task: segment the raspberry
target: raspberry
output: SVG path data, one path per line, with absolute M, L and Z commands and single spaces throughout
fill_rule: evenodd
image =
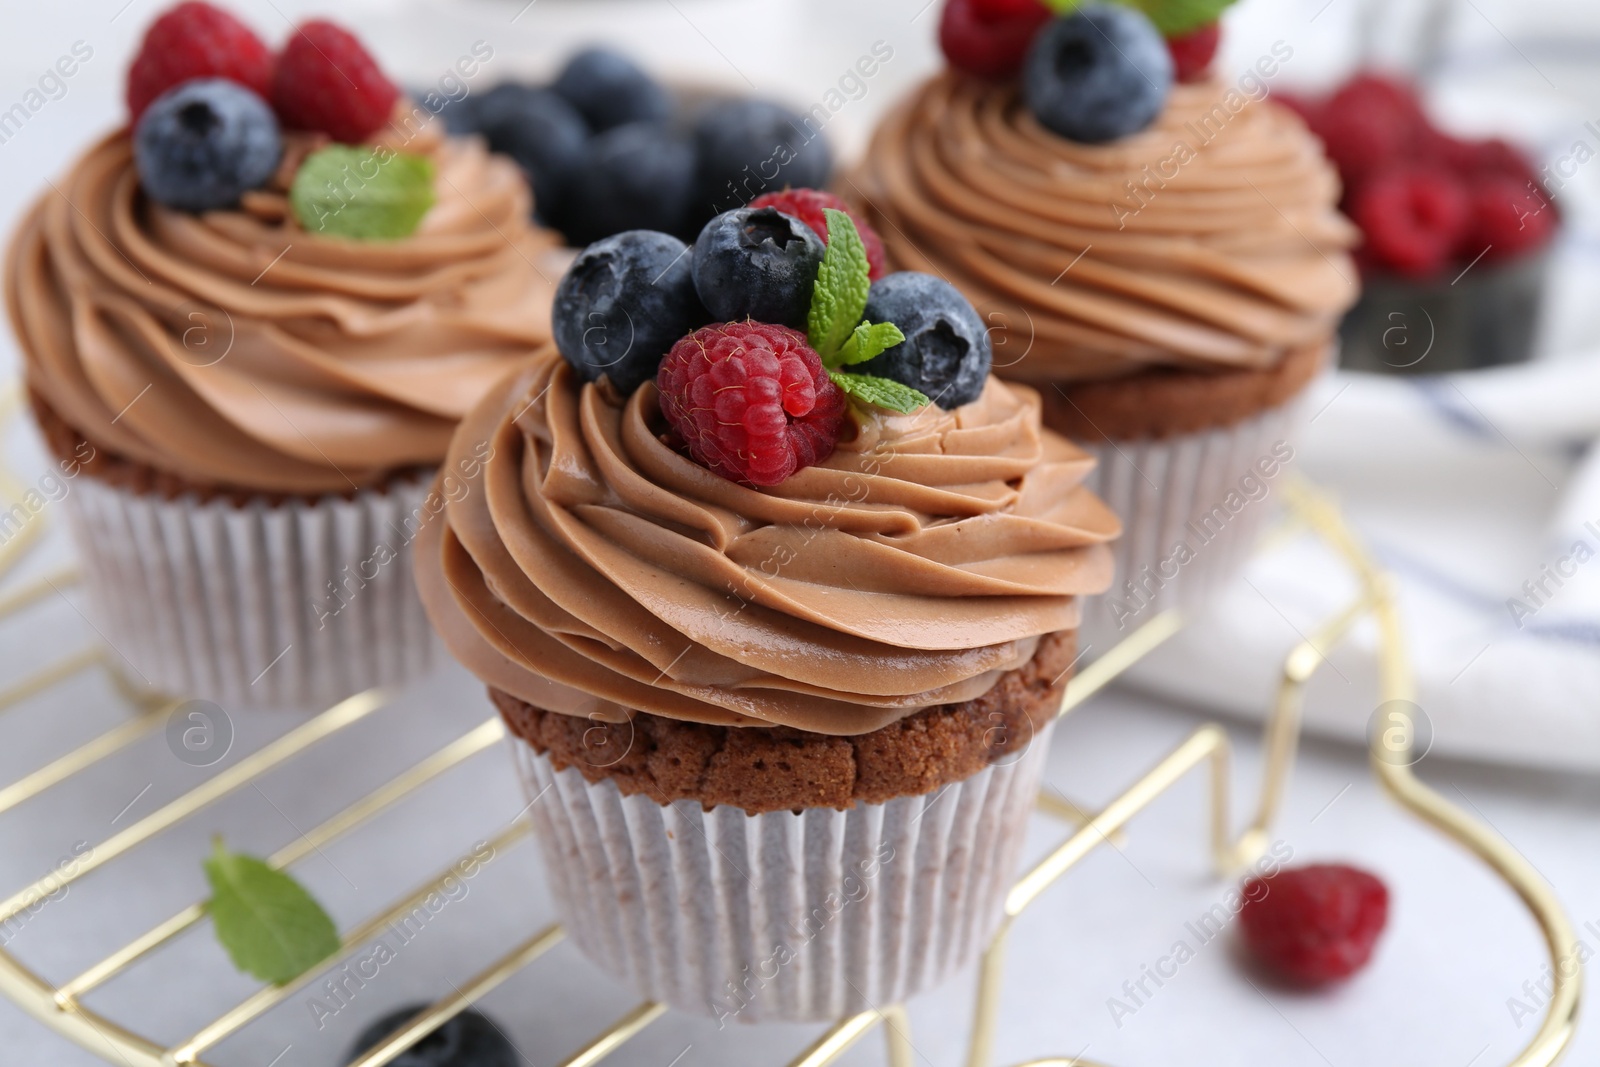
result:
M 1038 0 L 947 0 L 942 13 L 939 31 L 940 46 L 950 64 L 957 69 L 988 79 L 1004 79 L 1017 73 L 1037 32 L 1051 17 L 1051 11 Z
M 1221 31 L 1219 22 L 1213 22 L 1181 36 L 1168 39 L 1167 45 L 1174 62 L 1176 79 L 1180 82 L 1190 83 L 1204 80 L 1209 70 L 1218 48 Z
M 1034 14 L 1039 5 L 1039 0 L 972 0 L 971 5 L 972 10 L 981 21 L 991 23 Z
M 1441 169 L 1395 169 L 1379 173 L 1355 194 L 1353 214 L 1365 237 L 1367 254 L 1380 266 L 1407 277 L 1424 278 L 1437 274 L 1449 261 L 1469 223 L 1469 199 L 1463 184 L 1452 174 Z
M 1344 865 L 1315 865 L 1281 871 L 1271 877 L 1250 879 L 1243 888 L 1245 902 L 1239 917 L 1244 942 L 1258 960 L 1284 977 L 1304 984 L 1319 984 L 1348 977 L 1367 963 L 1388 916 L 1388 890 L 1378 878 L 1364 871 Z
M 329 21 L 311 20 L 298 27 L 286 45 L 277 66 L 272 85 L 272 103 L 286 128 L 325 132 L 336 141 L 353 144 L 364 141 L 387 122 L 400 92 L 385 76 L 354 35 Z
M 1416 146 L 1425 139 L 1429 128 L 1413 89 L 1400 82 L 1374 74 L 1360 74 L 1350 80 L 1319 109 L 1311 128 L 1323 141 L 1328 154 L 1337 166 L 1347 190 L 1357 189 L 1369 176 L 1415 154 Z
M 1553 204 L 1539 192 L 1513 177 L 1491 174 L 1471 183 L 1469 190 L 1471 220 L 1457 249 L 1460 258 L 1470 260 L 1482 253 L 1485 262 L 1503 262 L 1536 250 L 1548 242 L 1554 233 L 1557 220 Z
M 844 395 L 829 379 L 819 357 L 797 329 L 748 321 L 708 325 L 679 340 L 664 359 L 657 376 L 662 412 L 696 461 L 721 476 L 752 486 L 775 486 L 802 468 L 821 462 L 831 455 L 842 431 L 846 401 Z
M 1440 135 L 1437 145 L 1439 159 L 1466 180 L 1493 175 L 1513 178 L 1520 184 L 1539 183 L 1539 176 L 1534 167 L 1518 149 L 1502 139 L 1462 140 Z
M 273 58 L 268 48 L 249 28 L 232 15 L 206 3 L 190 0 L 172 8 L 151 24 L 127 75 L 126 96 L 131 126 L 137 123 L 147 106 L 166 91 L 186 81 L 202 78 L 221 78 L 233 81 L 267 98 L 272 80 Z
M 830 208 L 845 212 L 855 224 L 864 245 L 868 261 L 870 279 L 877 280 L 887 272 L 885 251 L 881 239 L 861 216 L 836 195 L 815 189 L 799 188 L 764 194 L 750 203 L 751 208 L 772 207 L 803 222 L 827 243 L 827 224 L 823 209 Z

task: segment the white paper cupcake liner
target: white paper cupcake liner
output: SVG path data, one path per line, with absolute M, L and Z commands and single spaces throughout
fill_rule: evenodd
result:
M 1207 600 L 1240 570 L 1275 510 L 1279 485 L 1297 455 L 1295 436 L 1305 413 L 1301 397 L 1234 425 L 1163 439 L 1131 440 L 1082 444 L 1099 462 L 1087 484 L 1121 518 L 1125 531 L 1112 545 L 1116 568 L 1113 585 L 1106 594 L 1085 600 L 1079 647 L 1105 649 L 1168 608 L 1193 608 Z
M 405 681 L 430 669 L 436 654 L 434 637 L 414 585 L 409 546 L 423 517 L 431 480 L 425 475 L 347 499 L 335 496 L 271 505 L 261 500 L 235 505 L 231 501 L 139 494 L 84 476 L 65 499 L 97 626 L 105 639 L 133 668 L 131 679 L 171 695 L 209 699 L 227 707 L 320 708 L 368 687 Z
M 1052 727 L 1046 726 L 1022 752 L 934 793 L 839 811 L 823 809 L 750 815 L 737 808 L 680 801 L 664 807 L 645 796 L 624 797 L 610 778 L 590 785 L 575 767 L 559 771 L 521 738 L 511 737 L 513 755 L 526 788 L 550 879 L 570 935 L 586 956 L 642 996 L 726 1023 L 829 1020 L 901 1001 L 939 983 L 977 957 L 997 928 L 1037 790 Z

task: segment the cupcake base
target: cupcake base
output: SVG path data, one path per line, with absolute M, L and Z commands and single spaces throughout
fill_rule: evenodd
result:
M 175 696 L 206 698 L 228 707 L 321 707 L 372 686 L 402 682 L 431 670 L 437 647 L 412 579 L 409 541 L 424 513 L 431 482 L 422 474 L 396 480 L 383 490 L 304 500 L 203 500 L 192 494 L 166 499 L 102 482 L 91 476 L 81 476 L 66 499 L 68 519 L 86 572 L 88 595 L 103 637 L 135 670 L 134 680 Z
M 722 1022 L 827 1020 L 903 1000 L 942 981 L 977 957 L 998 926 L 1039 782 L 1064 684 L 1075 655 L 1074 633 L 1044 637 L 1034 658 L 974 701 L 925 709 L 868 735 L 833 737 L 784 728 L 712 727 L 637 713 L 626 723 L 601 723 L 543 711 L 496 690 L 489 691 L 505 720 L 555 895 L 572 938 L 590 959 L 643 996 Z
M 511 739 L 516 762 L 526 785 L 546 866 L 571 936 L 588 958 L 642 995 L 681 1010 L 730 1022 L 829 1020 L 901 1001 L 939 983 L 975 958 L 997 928 L 1037 790 L 1052 724 L 1047 723 L 1025 751 L 933 793 L 836 810 L 822 808 L 749 814 L 736 807 L 681 800 L 664 806 L 644 795 L 623 796 L 613 778 L 590 784 L 576 767 L 560 770 L 521 739 Z
M 1242 568 L 1273 513 L 1274 484 L 1296 456 L 1294 440 L 1306 414 L 1302 401 L 1312 381 L 1331 364 L 1331 346 L 1321 344 L 1294 351 L 1271 370 L 1214 375 L 1157 371 L 1130 379 L 1043 390 L 1046 424 L 1097 456 L 1097 468 L 1085 483 L 1123 520 L 1124 534 L 1111 545 L 1116 569 L 1113 586 L 1106 594 L 1085 603 L 1080 633 L 1084 646 L 1104 651 L 1164 610 L 1202 605 Z

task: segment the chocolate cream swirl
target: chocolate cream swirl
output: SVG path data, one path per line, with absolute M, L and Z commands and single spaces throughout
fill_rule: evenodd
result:
M 457 658 L 488 684 L 541 709 L 616 722 L 635 711 L 716 725 L 783 725 L 836 736 L 870 732 L 924 707 L 974 699 L 1032 658 L 1042 636 L 1078 625 L 1078 597 L 1107 589 L 1118 520 L 1083 484 L 1095 461 L 1041 426 L 1038 394 L 991 378 L 979 400 L 951 411 L 858 415 L 831 458 L 770 489 L 750 489 L 705 470 L 670 446 L 653 382 L 620 403 L 549 354 L 494 391 L 462 422 L 439 483 L 450 502 L 417 541 L 417 577 L 430 617 Z
M 492 383 L 546 340 L 554 272 L 542 261 L 560 241 L 529 221 L 530 194 L 516 166 L 473 139 L 445 139 L 431 123 L 393 147 L 434 159 L 436 201 L 412 236 L 392 241 L 352 240 L 310 233 L 292 220 L 283 191 L 295 165 L 315 144 L 291 135 L 275 189 L 249 193 L 240 209 L 193 215 L 161 207 L 141 193 L 126 130 L 100 140 L 28 210 L 8 250 L 7 306 L 24 355 L 27 383 L 68 424 L 103 449 L 195 484 L 274 493 L 315 494 L 375 484 L 397 470 L 439 463 L 455 425 Z
M 1077 144 L 1042 127 L 1023 105 L 1016 90 L 947 72 L 926 82 L 879 126 L 865 161 L 846 190 L 862 200 L 896 267 L 941 274 L 962 290 L 992 323 L 1005 327 L 994 353 L 997 374 L 1032 381 L 1068 381 L 1115 377 L 1153 366 L 1214 370 L 1271 368 L 1289 350 L 1326 339 L 1357 295 L 1357 272 L 1346 252 L 1356 239 L 1354 227 L 1337 212 L 1338 182 L 1318 143 L 1295 114 L 1271 101 L 1253 101 L 1222 81 L 1175 85 L 1165 110 L 1148 129 L 1107 145 Z

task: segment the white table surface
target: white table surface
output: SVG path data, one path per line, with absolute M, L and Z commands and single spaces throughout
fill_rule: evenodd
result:
M 1125 850 L 1101 849 L 1043 898 L 1016 929 L 998 1064 L 1074 1054 L 1111 1065 L 1163 1064 L 1483 1067 L 1509 1061 L 1534 1030 L 1507 1007 L 1546 966 L 1539 937 L 1515 898 L 1470 857 L 1402 814 L 1381 796 L 1357 750 L 1310 740 L 1304 747 L 1276 834 L 1301 862 L 1348 859 L 1381 873 L 1395 894 L 1391 925 L 1372 967 L 1345 987 L 1311 995 L 1268 985 L 1238 965 L 1231 937 L 1212 943 L 1132 1015 L 1115 1021 L 1108 1004 L 1227 890 L 1205 869 L 1203 780 L 1191 776 L 1135 822 Z M 804 104 L 818 99 L 875 39 L 892 41 L 897 55 L 829 131 L 850 149 L 886 103 L 929 68 L 935 9 L 918 16 L 921 1 L 540 0 L 517 18 L 518 1 L 339 4 L 394 69 L 422 81 L 479 38 L 494 40 L 505 70 L 545 70 L 574 41 L 622 27 L 622 36 L 674 74 L 753 79 Z M 264 854 L 489 715 L 480 687 L 453 667 L 418 686 L 402 700 L 114 865 L 84 879 L 15 934 L 7 947 L 44 974 L 61 980 L 204 893 L 199 859 L 216 831 L 235 847 Z M 553 917 L 534 849 L 525 843 L 492 861 L 435 923 L 319 1030 L 307 990 L 220 1047 L 211 1062 L 268 1067 L 336 1065 L 355 1030 L 396 1005 L 438 997 Z M 156 5 L 146 0 L 10 5 L 0 37 L 0 109 L 10 106 L 74 40 L 91 42 L 94 59 L 0 151 L 0 223 L 8 230 L 18 208 L 99 129 L 118 119 L 125 58 Z M 494 748 L 295 870 L 345 926 L 361 919 L 499 828 L 523 806 L 506 754 Z M 7 892 L 52 868 L 78 841 L 99 842 L 295 724 L 292 716 L 233 716 L 240 737 L 230 758 L 207 772 L 182 766 L 155 735 L 67 785 L 0 818 L 0 889 Z M 1600 952 L 1600 780 L 1448 763 L 1428 758 L 1422 775 L 1502 832 L 1556 887 L 1589 948 Z M 1054 737 L 1049 784 L 1089 808 L 1106 801 L 1202 721 L 1193 710 L 1116 691 L 1075 712 Z M 532 1067 L 556 1063 L 634 1002 L 566 945 L 485 999 Z M 250 992 L 203 927 L 90 1000 L 99 1011 L 161 1041 L 181 1039 Z M 781 1064 L 807 1043 L 817 1027 L 731 1028 L 669 1014 L 609 1062 L 625 1067 Z M 0 782 L 8 782 L 115 722 L 121 711 L 100 679 L 85 676 L 0 718 Z M 1256 43 L 1293 35 L 1306 80 L 1326 79 L 1349 48 L 1352 0 L 1280 3 L 1246 0 L 1228 56 L 1248 60 Z M 0 626 L 0 678 L 11 677 L 93 641 L 75 592 Z M 970 1012 L 971 976 L 912 1002 L 913 1040 L 923 1065 L 961 1063 Z M 88 1067 L 101 1062 L 0 1001 L 0 1064 Z M 1254 726 L 1236 726 L 1235 787 L 1252 791 L 1260 768 Z M 1487 33 L 1552 12 L 1552 6 L 1477 2 Z M 281 36 L 285 21 L 317 5 L 261 0 L 243 5 L 257 26 Z M 27 560 L 24 576 L 68 561 L 68 548 L 58 536 Z M 1582 1031 L 1569 1063 L 1600 1064 L 1600 1037 Z M 26 465 L 41 462 L 25 431 L 3 442 Z M 1060 832 L 1038 819 L 1032 847 L 1042 851 Z M 880 1046 L 868 1041 L 847 1062 L 880 1063 Z M 0 345 L 0 373 L 9 373 L 16 357 L 8 335 Z

